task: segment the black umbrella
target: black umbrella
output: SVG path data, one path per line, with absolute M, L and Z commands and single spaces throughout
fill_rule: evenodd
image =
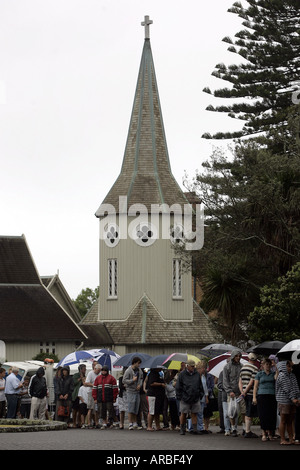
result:
M 151 355 L 144 353 L 136 352 L 132 352 L 134 353 L 128 353 L 120 357 L 114 364 L 114 366 L 117 366 L 128 367 L 132 364 L 132 360 L 134 357 L 138 357 L 140 358 L 142 362 L 146 360 L 151 358 Z
M 275 354 L 287 343 L 285 343 L 281 341 L 266 341 L 259 344 L 248 349 L 247 352 L 252 352 L 258 355 L 266 355 Z
M 237 349 L 237 347 L 230 344 L 222 343 L 215 343 L 205 346 L 204 348 L 197 352 L 197 355 L 201 355 L 209 358 L 213 358 L 219 355 L 224 354 L 229 351 L 233 351 L 231 350 Z

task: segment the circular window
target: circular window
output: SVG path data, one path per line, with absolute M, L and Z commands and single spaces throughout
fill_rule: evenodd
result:
M 107 246 L 112 247 L 116 246 L 118 243 L 120 238 L 119 237 L 119 229 L 117 225 L 113 224 L 108 224 L 104 229 L 104 239 Z
M 134 233 L 134 237 L 133 237 L 138 245 L 143 246 L 148 246 L 152 245 L 155 241 L 157 237 L 157 233 L 156 229 L 152 223 L 148 222 L 144 222 L 139 224 L 135 227 Z
M 170 239 L 173 245 L 183 245 L 184 243 L 184 229 L 182 225 L 178 224 L 174 226 L 173 226 L 170 231 Z

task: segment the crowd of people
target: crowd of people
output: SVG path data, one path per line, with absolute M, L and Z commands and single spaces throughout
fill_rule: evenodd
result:
M 209 373 L 206 360 L 201 360 L 196 364 L 192 359 L 182 363 L 180 370 L 171 370 L 160 368 L 147 370 L 141 369 L 141 358 L 134 357 L 130 366 L 123 369 L 123 373 L 118 382 L 106 366 L 94 361 L 92 370 L 87 372 L 85 363 L 79 364 L 77 373 L 71 376 L 69 366 L 58 367 L 53 378 L 55 398 L 55 420 L 67 422 L 69 427 L 85 429 L 99 428 L 103 429 L 112 428 L 124 429 L 126 416 L 129 430 L 142 429 L 153 432 L 167 429 L 179 431 L 181 436 L 187 433 L 198 434 L 210 434 L 209 424 L 214 412 L 218 410 L 220 433 L 234 437 L 238 436 L 238 427 L 242 426 L 241 435 L 246 438 L 254 438 L 261 437 L 262 441 L 278 439 L 282 445 L 300 444 L 300 365 L 296 365 L 289 361 L 279 361 L 274 355 L 259 362 L 254 352 L 248 355 L 248 361 L 241 363 L 241 352 L 235 349 L 218 377 Z M 12 418 L 49 419 L 48 406 L 48 390 L 44 367 L 40 367 L 32 378 L 25 377 L 23 381 L 18 380 L 18 368 L 13 368 L 8 376 L 4 368 L 0 368 L 0 417 Z M 252 432 L 253 418 L 257 418 L 261 428 L 261 436 Z

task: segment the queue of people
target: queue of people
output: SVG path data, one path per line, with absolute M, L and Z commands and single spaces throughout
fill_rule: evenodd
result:
M 243 429 L 242 434 L 245 438 L 255 438 L 260 437 L 251 431 L 252 419 L 258 416 L 261 429 L 261 441 L 280 439 L 280 445 L 300 444 L 300 365 L 295 365 L 290 361 L 282 361 L 275 363 L 273 358 L 264 358 L 259 366 L 256 354 L 250 353 L 248 357 L 249 361 L 242 365 L 241 360 L 242 353 L 238 350 L 233 350 L 231 356 L 219 377 L 217 386 L 222 398 L 223 423 L 219 426 L 226 436 L 236 436 L 240 417 Z
M 214 411 L 219 410 L 220 433 L 234 437 L 238 436 L 238 426 L 243 426 L 242 435 L 246 438 L 255 438 L 260 437 L 252 431 L 253 418 L 259 417 L 262 442 L 279 438 L 282 445 L 300 444 L 300 366 L 288 361 L 276 362 L 276 357 L 264 358 L 260 365 L 254 352 L 248 355 L 248 361 L 242 364 L 240 350 L 233 350 L 231 355 L 218 378 L 210 374 L 205 359 L 196 363 L 192 360 L 181 363 L 180 371 L 157 368 L 146 371 L 140 368 L 141 362 L 140 357 L 134 357 L 130 366 L 124 369 L 118 383 L 107 367 L 94 360 L 92 370 L 87 373 L 85 364 L 79 364 L 77 373 L 72 376 L 68 366 L 58 368 L 53 379 L 55 398 L 55 420 L 68 422 L 68 427 L 85 429 L 98 428 L 105 429 L 118 427 L 120 430 L 125 428 L 125 417 L 128 416 L 128 430 L 145 429 L 152 432 L 165 429 L 178 430 L 182 436 L 187 433 L 198 434 L 210 434 L 209 423 Z M 25 377 L 23 381 L 18 380 L 18 369 L 14 367 L 6 377 L 6 370 L 0 367 L 0 418 L 11 418 L 48 419 L 48 390 L 44 367 L 40 367 L 32 378 Z

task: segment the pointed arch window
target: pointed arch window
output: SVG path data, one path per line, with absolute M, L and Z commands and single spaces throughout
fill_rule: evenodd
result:
M 108 262 L 108 298 L 112 299 L 116 299 L 118 295 L 118 266 L 117 259 L 109 259 Z
M 181 299 L 182 297 L 182 265 L 181 260 L 176 258 L 177 259 L 173 259 L 173 298 L 176 299 Z

